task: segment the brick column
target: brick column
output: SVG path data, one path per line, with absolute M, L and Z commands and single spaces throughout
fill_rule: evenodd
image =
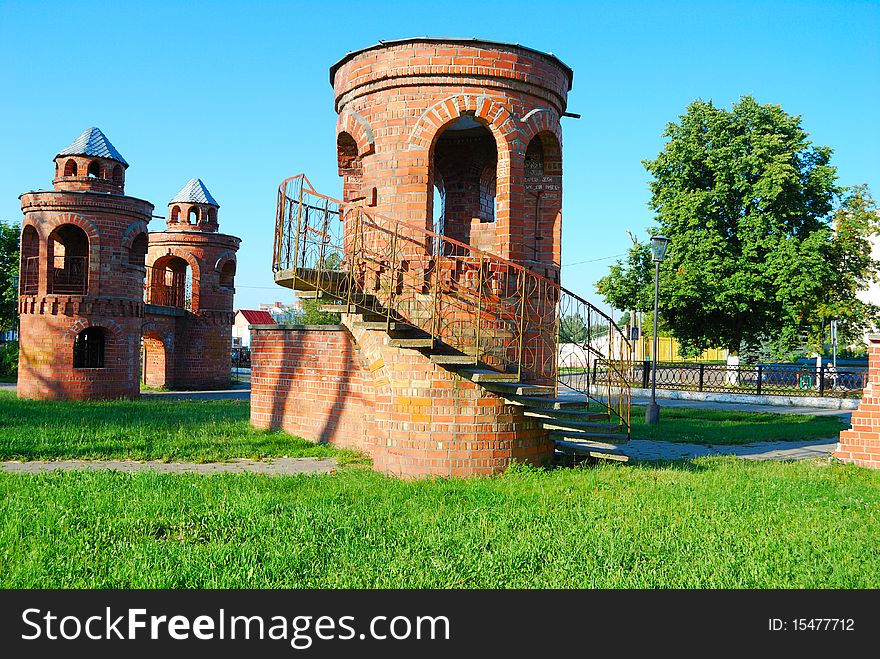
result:
M 839 444 L 833 456 L 839 460 L 871 468 L 880 469 L 880 334 L 873 334 L 868 336 L 869 342 L 869 363 L 868 380 L 858 409 L 852 413 L 851 429 L 841 432 Z

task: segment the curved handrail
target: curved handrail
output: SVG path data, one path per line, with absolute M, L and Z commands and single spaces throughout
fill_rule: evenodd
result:
M 367 208 L 318 193 L 303 174 L 285 179 L 279 187 L 272 269 L 293 279 L 295 283 L 385 316 L 389 323 L 398 318 L 424 330 L 432 337 L 490 367 L 519 373 L 521 380 L 571 389 L 600 402 L 629 430 L 629 389 L 631 353 L 629 342 L 610 316 L 558 283 L 515 262 L 419 226 L 382 215 Z M 601 383 L 591 373 L 601 359 L 607 366 Z

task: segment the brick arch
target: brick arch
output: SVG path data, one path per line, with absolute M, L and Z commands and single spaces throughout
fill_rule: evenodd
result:
M 174 333 L 172 329 L 167 327 L 163 327 L 154 322 L 150 321 L 142 325 L 141 334 L 142 338 L 150 335 L 154 336 L 162 342 L 166 350 L 170 352 L 174 345 Z
M 130 225 L 125 231 L 122 238 L 122 248 L 130 249 L 134 240 L 142 233 L 149 234 L 149 229 L 147 223 L 142 220 L 138 220 Z
M 48 238 L 57 227 L 64 225 L 74 225 L 85 231 L 89 244 L 89 267 L 87 285 L 87 294 L 92 297 L 99 295 L 101 285 L 100 268 L 101 236 L 98 227 L 86 217 L 75 213 L 62 213 L 49 219 L 44 226 L 46 232 L 42 242 L 48 241 Z M 44 255 L 41 261 L 41 267 L 48 267 Z
M 149 266 L 153 266 L 157 260 L 169 256 L 176 256 L 186 260 L 192 270 L 192 275 L 194 279 L 201 279 L 201 271 L 199 262 L 193 254 L 177 247 L 167 248 L 163 253 L 153 253 L 149 254 Z M 197 292 L 193 291 L 195 298 Z
M 237 264 L 235 252 L 229 250 L 225 250 L 220 254 L 215 263 L 214 267 L 214 271 L 220 272 L 225 265 L 230 262 Z
M 348 133 L 354 140 L 357 145 L 359 158 L 375 152 L 375 138 L 374 133 L 367 120 L 357 112 L 347 110 L 340 113 L 337 122 L 337 127 L 336 132 L 337 136 L 343 132 Z
M 472 113 L 477 120 L 484 124 L 493 135 L 499 148 L 498 158 L 499 162 L 507 160 L 515 142 L 518 130 L 516 124 L 507 108 L 485 95 L 471 95 L 463 94 L 445 98 L 427 109 L 418 119 L 409 136 L 408 145 L 409 150 L 427 150 L 432 147 L 438 135 L 450 124 L 464 114 Z
M 520 132 L 520 141 L 523 153 L 532 139 L 541 132 L 548 132 L 554 135 L 561 149 L 562 145 L 562 139 L 561 128 L 559 118 L 555 112 L 548 108 L 536 108 L 527 113 L 520 121 L 521 125 Z
M 69 345 L 71 348 L 77 336 L 84 330 L 90 327 L 101 327 L 107 330 L 109 335 L 109 340 L 124 342 L 125 334 L 122 329 L 116 322 L 109 318 L 103 318 L 99 321 L 93 321 L 87 318 L 81 317 L 71 321 L 67 329 L 61 333 L 65 346 Z

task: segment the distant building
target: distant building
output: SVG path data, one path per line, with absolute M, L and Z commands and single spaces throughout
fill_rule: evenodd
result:
M 232 332 L 232 345 L 237 348 L 246 347 L 250 347 L 250 325 L 265 325 L 276 324 L 276 318 L 268 311 L 262 309 L 260 310 L 237 310 L 235 313 Z

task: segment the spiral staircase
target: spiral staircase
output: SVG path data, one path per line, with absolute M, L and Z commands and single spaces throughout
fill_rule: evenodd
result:
M 385 217 L 362 205 L 348 204 L 316 192 L 303 174 L 282 181 L 278 194 L 273 264 L 276 283 L 297 290 L 300 297 L 321 300 L 321 311 L 343 314 L 351 326 L 386 332 L 388 345 L 422 352 L 433 362 L 524 408 L 524 414 L 537 420 L 556 444 L 557 458 L 571 463 L 587 458 L 627 461 L 619 446 L 629 440 L 631 357 L 630 343 L 611 318 L 582 298 L 521 265 L 417 226 Z

